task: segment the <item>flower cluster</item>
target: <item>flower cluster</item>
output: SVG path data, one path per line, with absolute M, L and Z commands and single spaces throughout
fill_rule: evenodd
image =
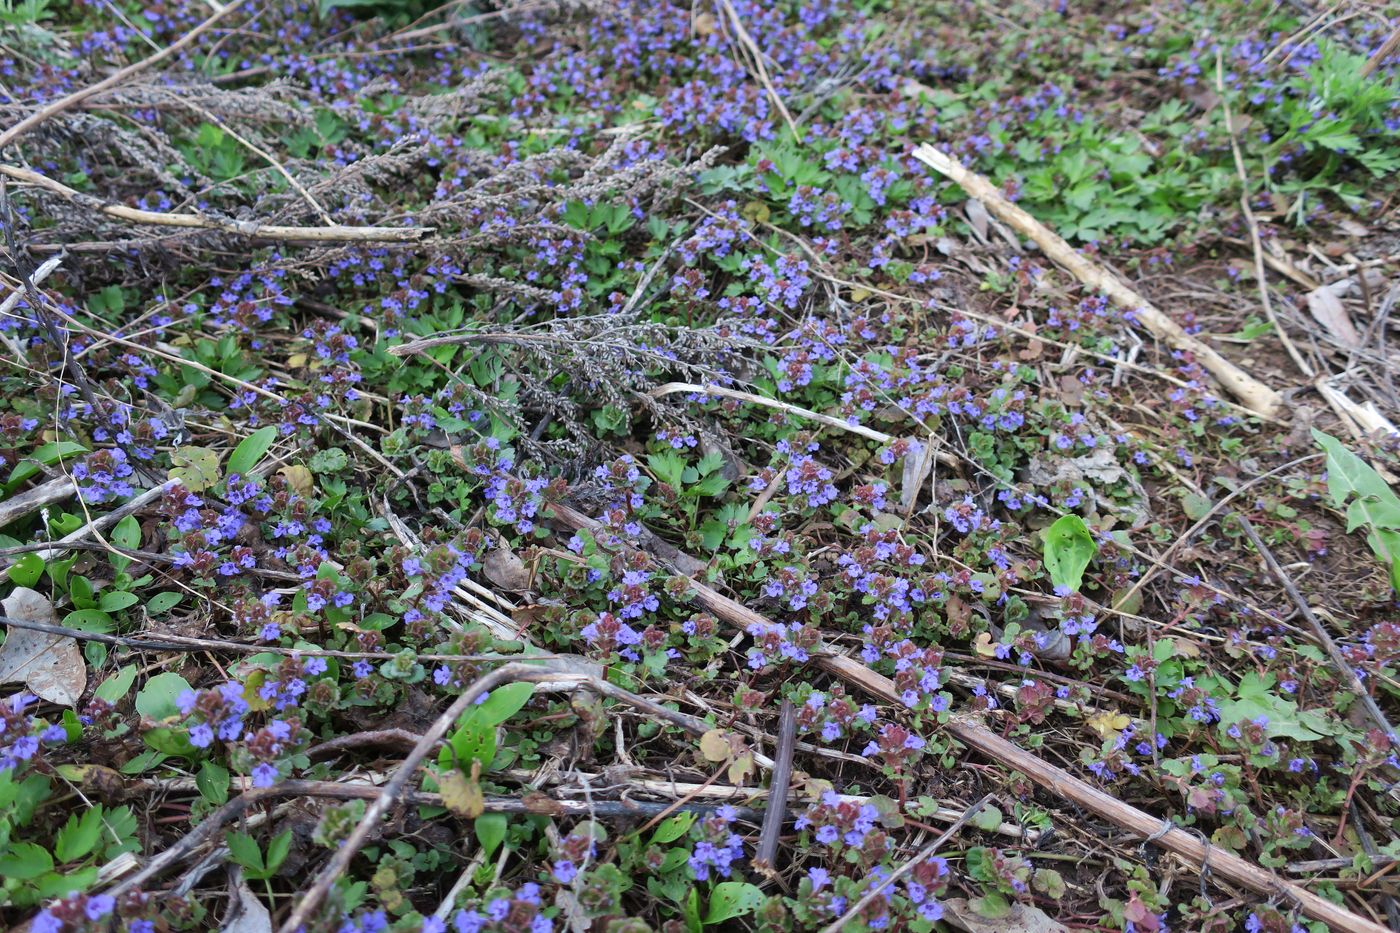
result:
M 0 702 L 0 773 L 12 772 L 35 761 L 43 744 L 54 744 L 66 742 L 68 737 L 67 730 L 61 725 L 45 725 L 34 717 L 28 709 L 38 703 L 38 697 L 28 693 L 18 693 Z
M 730 877 L 735 862 L 741 860 L 744 855 L 743 838 L 733 831 L 732 825 L 737 818 L 737 810 L 731 806 L 721 806 L 713 813 L 692 826 L 690 832 L 694 845 L 687 863 L 690 871 L 696 881 L 709 881 L 713 875 L 724 878 Z
M 795 828 L 804 833 L 810 833 L 813 840 L 824 847 L 840 852 L 849 850 L 863 865 L 874 865 L 888 850 L 893 843 L 881 824 L 882 813 L 875 805 L 859 798 L 844 797 L 832 791 L 826 791 L 818 801 L 811 804 L 795 821 Z

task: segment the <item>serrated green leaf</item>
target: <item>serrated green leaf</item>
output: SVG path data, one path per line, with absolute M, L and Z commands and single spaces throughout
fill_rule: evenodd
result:
M 170 479 L 179 481 L 190 492 L 199 492 L 212 486 L 218 482 L 221 476 L 219 466 L 220 456 L 218 452 L 207 448 L 188 446 L 178 448 L 170 454 L 172 466 L 168 474 Z
M 99 804 L 95 804 L 80 814 L 72 814 L 56 835 L 54 849 L 54 854 L 59 864 L 76 861 L 90 854 L 100 839 L 103 815 L 103 807 Z
M 229 832 L 226 838 L 226 843 L 232 860 L 250 872 L 259 873 L 265 868 L 261 848 L 257 842 L 250 834 L 239 831 Z
M 33 843 L 24 842 L 11 844 L 6 852 L 0 856 L 0 875 L 7 879 L 22 880 L 36 878 L 52 870 L 54 866 L 53 860 L 46 848 Z

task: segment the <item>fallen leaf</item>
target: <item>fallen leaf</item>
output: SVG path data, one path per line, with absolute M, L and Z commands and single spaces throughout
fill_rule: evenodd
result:
M 988 243 L 986 235 L 990 219 L 990 215 L 981 201 L 971 197 L 964 205 L 964 211 L 975 235 L 984 244 Z
M 719 762 L 728 760 L 732 754 L 731 745 L 725 733 L 718 729 L 712 729 L 703 734 L 699 743 L 701 753 L 708 761 Z
M 292 491 L 304 498 L 309 497 L 314 491 L 314 483 L 312 474 L 308 467 L 301 465 L 289 465 L 279 469 L 279 473 Z
M 250 889 L 244 879 L 240 875 L 234 894 L 231 915 L 221 928 L 221 933 L 271 933 L 272 927 L 270 912 Z
M 1325 327 L 1330 334 L 1346 347 L 1353 348 L 1361 346 L 1361 339 L 1340 299 L 1330 287 L 1324 286 L 1309 292 L 1306 296 L 1307 304 L 1312 317 Z
M 41 698 L 63 706 L 74 706 L 83 693 L 86 685 L 86 668 L 81 651 L 74 638 L 9 627 L 4 643 L 0 648 L 0 683 L 21 682 Z M 58 619 L 51 603 L 45 596 L 29 588 L 17 587 L 0 604 L 9 618 L 58 625 Z
M 490 582 L 501 589 L 514 593 L 524 593 L 529 587 L 531 573 L 518 555 L 507 546 L 503 545 L 490 551 L 483 560 L 483 573 Z
M 1118 711 L 1103 711 L 1091 715 L 1085 719 L 1085 725 L 1102 739 L 1116 738 L 1121 734 L 1121 730 L 1127 727 L 1131 722 L 1131 717 Z
M 993 920 L 979 915 L 965 898 L 950 898 L 942 901 L 945 908 L 944 918 L 953 928 L 971 933 L 1066 933 L 1069 929 L 1035 906 L 1017 903 L 1011 905 L 1008 913 Z
M 916 501 L 925 481 L 933 470 L 934 456 L 931 442 L 925 442 L 918 455 L 906 455 L 902 461 L 900 497 L 900 507 L 903 512 L 909 512 Z
M 168 474 L 170 479 L 177 480 L 190 492 L 198 492 L 208 488 L 218 482 L 221 476 L 220 465 L 220 454 L 216 451 L 206 448 L 190 446 L 176 448 L 169 456 L 173 465 Z
M 746 752 L 736 758 L 727 771 L 729 782 L 735 785 L 743 785 L 746 779 L 756 772 L 753 754 Z
M 990 658 L 995 656 L 996 652 L 996 647 L 993 642 L 991 635 L 987 632 L 981 632 L 975 638 L 973 644 L 974 652 L 980 656 Z
M 1201 656 L 1201 649 L 1199 644 L 1195 642 L 1180 638 L 1171 639 L 1176 656 L 1193 659 Z
M 439 791 L 442 797 L 443 805 L 458 815 L 474 819 L 484 812 L 485 801 L 479 782 L 474 776 L 470 777 L 457 768 L 452 768 L 438 778 Z M 473 771 L 479 770 L 479 762 L 473 761 Z

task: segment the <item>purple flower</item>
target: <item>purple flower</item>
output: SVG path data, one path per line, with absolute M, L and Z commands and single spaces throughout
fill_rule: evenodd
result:
M 88 897 L 84 908 L 86 917 L 91 921 L 97 921 L 109 915 L 115 907 L 115 900 L 112 896 L 99 894 Z

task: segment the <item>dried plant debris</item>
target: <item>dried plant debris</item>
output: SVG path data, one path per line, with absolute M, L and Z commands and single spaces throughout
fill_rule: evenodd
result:
M 0 921 L 39 933 L 277 930 L 287 933 L 513 931 L 1376 930 L 1397 927 L 1400 531 L 1393 336 L 1400 290 L 1400 102 L 1386 10 L 1261 3 L 934 3 L 336 0 L 142 3 L 0 4 L 0 516 L 0 877 Z

